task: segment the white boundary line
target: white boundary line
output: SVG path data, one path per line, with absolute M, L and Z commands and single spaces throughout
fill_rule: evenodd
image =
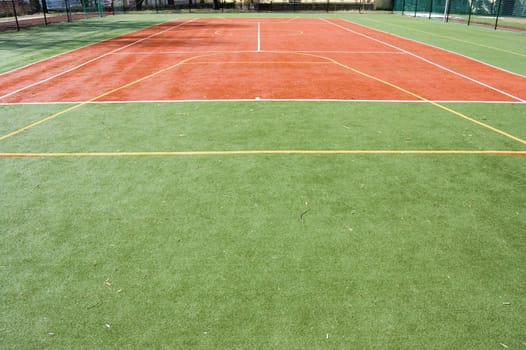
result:
M 302 102 L 330 102 L 353 103 L 419 103 L 468 104 L 521 104 L 521 102 L 507 101 L 491 101 L 447 100 L 363 100 L 341 99 L 275 99 L 255 98 L 253 99 L 229 99 L 195 100 L 142 100 L 120 101 L 80 101 L 58 102 L 27 102 L 5 103 L 0 103 L 0 106 L 33 105 L 58 105 L 83 104 L 138 104 L 142 103 L 146 104 L 157 103 L 183 103 L 232 102 Z
M 157 54 L 161 55 L 166 54 L 178 54 L 182 55 L 191 54 L 216 53 L 253 53 L 257 51 L 251 50 L 228 51 L 224 50 L 204 50 L 202 51 L 171 51 L 147 52 L 123 52 L 111 53 L 114 55 L 148 55 Z M 341 54 L 366 54 L 397 55 L 404 55 L 405 53 L 398 51 L 337 51 L 309 50 L 302 50 L 300 51 L 296 51 L 294 52 L 309 53 L 318 53 L 322 54 L 326 53 Z M 256 52 L 272 53 L 283 54 L 289 53 L 292 51 L 270 50 L 261 50 Z
M 384 31 L 371 27 L 365 26 L 366 27 L 370 29 L 373 29 L 379 32 L 397 37 L 438 49 L 464 57 L 488 66 L 517 76 L 526 78 L 526 75 L 511 71 L 488 63 L 472 57 L 437 46 L 427 43 L 395 34 Z M 524 56 L 522 55 L 511 51 L 503 50 L 498 48 L 482 45 L 476 44 L 478 43 L 468 41 L 455 39 L 453 37 L 453 40 L 463 43 L 466 43 L 474 46 L 478 46 L 497 51 L 507 52 L 517 56 Z M 425 31 L 417 30 L 427 35 L 438 36 Z M 364 26 L 360 24 L 344 19 L 343 20 L 356 25 L 360 26 Z M 444 38 L 444 36 L 439 35 L 438 37 Z M 394 26 L 404 27 L 400 25 L 396 25 Z M 372 22 L 378 22 L 377 20 Z
M 354 34 L 358 35 L 387 46 L 398 50 L 411 56 L 423 61 L 436 67 L 480 85 L 516 100 L 523 103 L 526 103 L 526 100 L 494 87 L 490 85 L 475 79 L 446 67 L 409 51 L 392 44 L 386 42 L 375 38 L 365 34 L 332 22 L 326 19 L 321 19 L 321 20 L 339 28 Z M 354 24 L 354 23 L 349 21 L 349 23 Z M 381 32 L 385 34 L 390 34 L 388 33 Z M 374 28 L 368 28 L 374 30 Z
M 30 84 L 16 90 L 10 92 L 1 96 L 0 95 L 0 99 L 2 99 L 10 96 L 27 89 L 41 84 L 63 75 L 71 72 L 96 61 L 99 60 L 116 52 L 123 50 L 143 41 L 150 39 L 165 32 L 175 29 L 193 21 L 197 19 L 191 19 L 191 20 L 183 22 L 165 29 L 159 32 L 154 33 L 148 36 L 134 41 L 126 45 L 105 53 L 87 61 L 44 79 Z

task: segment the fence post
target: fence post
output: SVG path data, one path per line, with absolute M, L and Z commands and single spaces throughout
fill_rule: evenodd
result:
M 401 12 L 402 16 L 404 15 L 405 5 L 405 0 L 402 0 L 402 14 Z
M 414 15 L 415 19 L 417 16 L 418 0 L 415 1 Z
M 97 5 L 99 17 L 103 17 L 104 15 L 104 10 L 102 0 L 97 0 Z
M 468 19 L 467 25 L 469 26 L 470 24 L 472 14 L 473 10 L 473 1 L 475 0 L 470 0 L 470 5 Z
M 451 3 L 450 0 L 446 0 L 446 2 L 444 12 L 444 17 L 443 21 L 446 22 L 448 22 L 449 12 L 449 8 Z
M 14 0 L 12 0 L 12 3 L 13 11 L 15 19 L 17 31 L 20 31 L 20 27 L 18 19 L 16 10 L 16 6 Z
M 494 28 L 496 31 L 498 24 L 499 17 L 501 6 L 502 0 L 499 0 L 498 2 L 498 6 L 496 16 L 495 24 Z
M 429 14 L 428 19 L 431 19 L 432 15 L 433 4 L 433 0 L 430 1 Z
M 44 18 L 45 26 L 49 25 L 48 24 L 47 17 L 47 12 L 48 12 L 46 0 L 42 0 L 41 3 L 42 1 L 42 10 Z
M 85 0 L 82 0 L 81 2 L 83 11 L 84 13 L 84 19 L 87 19 L 88 17 L 88 12 L 87 5 Z
M 66 10 L 67 22 L 71 22 L 72 21 L 71 16 L 69 5 L 69 0 L 66 0 L 64 1 Z

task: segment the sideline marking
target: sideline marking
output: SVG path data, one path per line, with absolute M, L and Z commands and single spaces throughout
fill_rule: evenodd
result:
M 344 20 L 349 23 L 375 30 L 381 33 L 386 34 L 392 35 L 392 36 L 410 41 L 440 50 L 454 54 L 474 61 L 479 63 L 507 73 L 521 77 L 526 78 L 526 75 L 506 69 L 472 57 L 441 47 L 428 43 L 414 39 L 391 33 L 375 28 L 349 21 L 350 20 Z M 403 28 L 401 25 L 396 25 L 398 26 Z M 499 51 L 507 51 L 502 49 Z M 493 48 L 497 50 L 499 48 Z M 470 43 L 469 41 L 465 43 Z M 508 53 L 513 53 L 512 51 Z
M 503 155 L 526 156 L 526 151 L 486 150 L 234 150 L 230 151 L 171 151 L 157 152 L 153 151 L 147 152 L 58 152 L 42 153 L 4 152 L 0 153 L 0 158 L 17 158 L 40 157 L 114 157 L 137 156 L 205 156 L 228 155 L 365 155 L 369 154 L 384 155 L 469 155 Z
M 448 72 L 463 78 L 507 96 L 521 102 L 526 103 L 526 100 L 509 93 L 485 83 L 453 70 L 416 54 L 410 51 L 404 49 L 397 46 L 384 41 L 346 27 L 336 23 L 330 21 L 326 19 L 320 19 L 323 21 L 344 30 L 357 35 L 364 37 L 368 39 L 396 49 L 401 51 L 409 55 Z M 375 28 L 370 28 L 373 30 Z M 348 22 L 352 24 L 352 22 Z
M 440 35 L 432 32 L 428 32 L 423 30 L 411 28 L 410 30 L 419 32 L 423 33 L 427 35 L 443 38 L 450 40 L 458 41 L 459 42 L 490 49 L 492 50 L 499 51 L 523 57 L 526 57 L 526 55 L 516 52 L 491 46 L 486 45 L 464 40 L 449 36 Z M 397 27 L 407 30 L 408 28 L 401 25 L 390 23 L 390 25 Z M 370 18 L 367 18 L 364 20 L 379 23 L 384 23 L 377 20 L 374 20 Z M 409 40 L 417 41 L 413 39 Z M 425 44 L 428 45 L 430 44 Z M 434 45 L 429 45 L 432 46 Z M 480 62 L 483 63 L 485 62 Z M 514 72 L 509 72 L 512 73 Z
M 175 25 L 156 33 L 154 33 L 146 37 L 137 40 L 133 42 L 126 45 L 105 53 L 101 55 L 61 72 L 39 81 L 35 82 L 23 87 L 8 93 L 0 96 L 0 100 L 32 87 L 36 86 L 68 73 L 78 69 L 91 63 L 120 51 L 143 41 L 151 38 L 173 29 L 177 28 L 191 22 L 196 19 L 191 19 L 191 20 Z
M 158 75 L 172 69 L 184 64 L 190 60 L 213 55 L 215 54 L 209 54 L 207 55 L 199 55 L 190 57 L 186 59 L 180 61 L 172 65 L 159 70 L 116 88 L 107 91 L 89 100 L 82 102 L 46 117 L 14 131 L 4 135 L 0 137 L 0 141 L 2 141 L 34 127 L 68 112 L 72 111 L 81 107 L 87 104 L 109 95 L 113 93 L 121 90 Z
M 156 27 L 161 26 L 170 22 L 174 21 L 174 18 L 164 22 L 157 23 L 147 27 L 142 28 L 126 33 L 117 35 L 113 37 L 107 38 L 100 41 L 94 42 L 63 52 L 47 57 L 38 60 L 13 69 L 5 72 L 0 73 L 0 77 L 3 75 L 9 74 L 28 67 L 32 65 L 37 64 L 48 61 L 60 56 L 72 53 L 73 52 L 103 43 L 109 41 L 124 37 L 141 32 L 141 31 L 149 29 Z M 73 36 L 72 38 L 76 38 L 84 36 L 87 34 L 93 32 L 87 32 Z

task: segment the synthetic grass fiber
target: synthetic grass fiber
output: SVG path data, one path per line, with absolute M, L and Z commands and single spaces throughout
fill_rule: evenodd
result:
M 403 349 L 520 349 L 526 342 L 524 330 L 526 261 L 526 162 L 524 156 L 488 154 L 432 154 L 432 151 L 526 151 L 526 145 L 425 102 L 342 102 L 232 101 L 228 102 L 89 103 L 0 142 L 0 153 L 41 153 L 101 152 L 100 156 L 0 157 L 0 343 L 4 349 Z M 524 42 L 524 36 L 481 28 L 439 23 L 396 16 L 342 16 L 403 35 L 410 32 L 437 45 L 440 38 L 422 33 L 438 24 L 445 35 L 476 44 L 443 43 L 445 47 L 483 60 L 525 74 L 517 60 L 525 46 L 508 47 L 503 38 Z M 17 37 L 36 41 L 34 33 L 60 33 L 62 38 L 51 50 L 55 53 L 69 49 L 87 25 L 103 23 L 118 29 L 85 35 L 99 40 L 168 18 L 145 15 L 98 19 L 13 33 L 0 33 L 0 40 L 14 43 Z M 445 106 L 519 138 L 526 139 L 525 104 L 467 103 L 442 103 Z M 0 137 L 71 106 L 67 104 L 0 105 Z M 299 154 L 117 155 L 103 152 L 224 151 L 231 150 L 422 150 L 428 154 Z M 28 43 L 20 60 L 1 52 L 4 71 L 50 54 Z M 485 43 L 500 50 L 481 48 L 479 39 L 485 36 L 498 36 Z M 474 37 L 460 37 L 460 30 Z

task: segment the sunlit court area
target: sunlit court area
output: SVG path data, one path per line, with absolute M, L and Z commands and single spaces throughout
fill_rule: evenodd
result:
M 0 348 L 12 349 L 526 349 L 526 269 L 526 4 L 518 0 L 496 0 L 492 3 L 435 1 L 184 1 L 9 1 L 0 2 Z

